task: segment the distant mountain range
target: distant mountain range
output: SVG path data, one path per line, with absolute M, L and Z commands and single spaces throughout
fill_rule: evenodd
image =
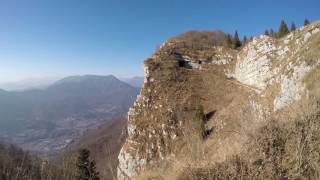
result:
M 108 120 L 125 115 L 131 105 L 135 99 L 140 89 L 122 81 L 111 75 L 105 76 L 85 75 L 87 76 L 73 76 L 62 79 L 43 89 L 12 92 L 0 90 L 0 138 L 9 142 L 17 144 L 28 150 L 35 150 L 47 153 L 56 152 L 63 148 L 88 129 L 92 129 Z
M 48 87 L 61 78 L 55 77 L 45 77 L 43 78 L 34 78 L 26 79 L 18 81 L 10 82 L 0 83 L 0 89 L 3 89 L 7 91 L 22 91 L 36 89 L 44 89 Z
M 144 80 L 144 77 L 143 77 L 135 76 L 137 77 L 127 78 L 123 78 L 119 79 L 121 80 L 131 85 L 131 86 L 141 88 L 143 84 Z
M 47 88 L 52 85 L 57 81 L 63 78 L 53 77 L 45 77 L 43 78 L 32 78 L 18 81 L 10 82 L 0 83 L 0 89 L 2 89 L 8 91 L 17 91 L 36 90 L 43 89 Z M 120 78 L 118 79 L 124 82 L 125 82 L 134 87 L 137 87 L 141 88 L 143 84 L 144 77 L 136 76 L 133 77 L 127 78 Z M 86 75 L 89 76 L 91 75 Z M 78 76 L 73 76 L 76 77 Z M 68 76 L 67 79 L 69 78 Z

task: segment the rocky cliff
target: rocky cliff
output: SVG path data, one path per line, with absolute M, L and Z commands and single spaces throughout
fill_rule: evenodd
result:
M 204 108 L 205 120 L 202 129 L 205 133 L 204 141 L 201 145 L 203 149 L 203 153 L 213 161 L 221 162 L 228 156 L 240 152 L 247 139 L 242 133 L 257 129 L 264 122 L 275 116 L 282 116 L 288 108 L 292 108 L 302 99 L 308 99 L 310 94 L 308 87 L 307 77 L 313 72 L 319 69 L 320 55 L 320 23 L 314 23 L 289 34 L 281 39 L 277 39 L 263 35 L 256 37 L 245 45 L 239 50 L 234 50 L 223 46 L 218 37 L 225 36 L 220 32 L 211 34 L 203 33 L 196 34 L 204 39 L 214 37 L 216 43 L 197 41 L 186 36 L 174 38 L 163 44 L 150 58 L 145 61 L 145 81 L 142 89 L 135 103 L 128 113 L 128 137 L 119 155 L 118 179 L 131 179 L 147 168 L 159 162 L 177 157 L 190 141 L 190 134 L 200 129 L 194 128 L 194 113 L 199 105 Z

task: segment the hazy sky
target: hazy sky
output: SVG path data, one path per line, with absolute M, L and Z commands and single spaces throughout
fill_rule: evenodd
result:
M 232 33 L 237 29 L 241 36 L 246 35 L 248 36 L 263 33 L 266 28 L 273 28 L 277 31 L 280 20 L 284 19 L 289 23 L 294 20 L 299 27 L 306 16 L 312 21 L 320 19 L 320 0 L 273 0 L 264 1 L 252 0 L 145 0 L 0 0 L 0 82 L 32 78 L 30 77 L 79 75 L 84 74 L 113 74 L 119 76 L 129 76 L 142 75 L 142 62 L 164 41 L 173 36 L 189 30 L 210 30 L 219 29 Z

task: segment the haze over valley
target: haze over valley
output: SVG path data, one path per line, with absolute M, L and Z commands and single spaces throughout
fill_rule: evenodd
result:
M 245 0 L 163 0 L 159 1 L 143 0 L 0 0 L 0 180 L 274 180 L 320 180 L 320 0 L 271 0 L 267 1 Z
M 16 144 L 27 150 L 39 152 L 45 156 L 55 154 L 59 152 L 75 139 L 80 137 L 87 131 L 115 118 L 126 116 L 126 113 L 138 94 L 140 88 L 132 86 L 122 81 L 111 75 L 105 76 L 86 75 L 84 76 L 74 76 L 64 78 L 53 83 L 46 88 L 21 91 L 10 91 L 0 90 L 0 137 L 4 142 Z

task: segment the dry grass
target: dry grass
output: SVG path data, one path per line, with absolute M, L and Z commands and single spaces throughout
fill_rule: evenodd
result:
M 19 148 L 12 145 L 0 144 L 0 179 L 3 180 L 63 180 L 70 180 L 74 178 L 73 173 L 74 169 L 69 166 L 65 166 L 65 164 L 61 164 L 57 165 L 47 161 L 43 161 L 28 152 L 26 152 Z
M 205 125 L 205 129 L 214 128 L 211 136 L 204 140 L 197 134 L 204 126 L 200 124 L 193 124 L 192 118 L 192 106 L 188 106 L 181 114 L 176 113 L 176 117 L 183 120 L 182 134 L 180 134 L 180 141 L 175 142 L 176 149 L 173 156 L 168 155 L 167 159 L 155 162 L 139 175 L 138 179 L 188 179 L 289 179 L 319 179 L 319 170 L 318 166 L 320 162 L 318 157 L 320 153 L 319 147 L 320 139 L 318 135 L 320 126 L 319 107 L 310 107 L 310 100 L 319 99 L 320 89 L 316 83 L 320 72 L 316 70 L 309 74 L 304 81 L 310 93 L 315 98 L 305 98 L 308 102 L 298 105 L 293 105 L 279 113 L 273 113 L 273 100 L 280 88 L 277 84 L 263 94 L 263 98 L 255 94 L 252 88 L 239 85 L 235 80 L 226 78 L 225 74 L 218 65 L 213 65 L 198 73 L 199 78 L 195 81 L 190 80 L 191 74 L 184 76 L 179 69 L 175 70 L 176 74 L 157 74 L 156 79 L 165 79 L 162 83 L 169 82 L 162 76 L 169 77 L 173 82 L 176 77 L 185 77 L 186 83 L 181 85 L 182 89 L 189 85 L 193 87 L 192 93 L 195 99 L 189 98 L 188 102 L 196 104 L 194 100 L 200 97 L 205 113 L 215 112 Z M 191 47 L 186 43 L 178 47 L 167 47 L 173 51 L 197 59 L 210 59 L 218 52 L 212 46 Z M 252 102 L 260 105 L 262 113 L 253 107 Z M 188 39 L 190 34 L 181 37 L 185 43 Z M 223 66 L 225 69 L 232 68 L 233 64 Z M 164 89 L 168 88 L 167 94 L 173 94 L 166 85 Z M 169 63 L 170 67 L 164 69 L 172 72 L 172 67 Z M 164 52 L 162 59 L 169 59 Z M 157 71 L 163 70 L 159 64 Z M 159 51 L 170 51 L 165 48 Z M 175 84 L 169 87 L 174 90 Z M 318 58 L 318 53 L 313 56 Z
M 59 163 L 62 163 L 65 169 L 69 169 L 74 170 L 76 166 L 75 164 L 79 149 L 85 148 L 90 150 L 92 157 L 95 160 L 97 168 L 100 174 L 101 179 L 106 180 L 112 180 L 116 179 L 117 173 L 118 159 L 118 155 L 126 137 L 125 129 L 127 124 L 126 118 L 120 118 L 107 122 L 96 129 L 89 131 L 82 137 L 77 141 L 71 144 L 68 150 L 63 156 L 63 157 Z
M 224 32 L 220 31 L 189 31 L 171 39 L 170 41 L 176 41 L 183 42 L 187 45 L 185 46 L 190 46 L 194 48 L 196 47 L 211 46 L 225 46 L 226 44 L 226 35 Z
M 309 91 L 309 93 L 313 96 L 317 98 L 320 98 L 320 87 L 319 83 L 313 83 L 316 82 L 320 79 L 320 66 L 318 65 L 314 70 L 307 74 L 303 80 L 306 85 L 306 87 Z
M 249 138 L 241 153 L 228 156 L 223 162 L 218 162 L 214 163 L 206 154 L 203 141 L 199 139 L 190 139 L 188 144 L 181 151 L 176 157 L 160 163 L 140 175 L 137 179 L 177 179 L 181 180 L 232 179 L 320 179 L 320 107 L 319 102 L 315 104 L 306 108 L 304 113 L 292 120 L 279 120 L 279 119 L 267 121 L 263 126 L 252 132 L 248 133 Z
M 320 179 L 320 166 L 320 115 L 319 104 L 314 109 L 303 116 L 297 118 L 293 121 L 285 121 L 272 120 L 262 127 L 255 133 L 251 135 L 247 149 L 243 152 L 235 156 L 230 157 L 224 162 L 202 167 L 187 167 L 180 175 L 178 179 L 252 179 Z

